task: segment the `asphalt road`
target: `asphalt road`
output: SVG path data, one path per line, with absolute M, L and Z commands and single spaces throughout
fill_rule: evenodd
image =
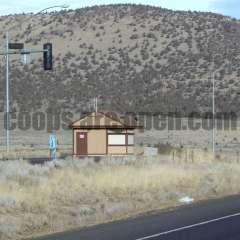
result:
M 34 240 L 149 240 L 147 239 L 154 240 L 240 240 L 240 196 L 235 196 L 217 200 L 213 200 L 183 207 L 170 211 L 161 212 L 139 217 L 133 219 L 129 219 L 82 229 L 37 238 Z

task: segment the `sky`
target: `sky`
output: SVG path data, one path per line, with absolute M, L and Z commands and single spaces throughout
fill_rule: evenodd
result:
M 78 0 L 20 0 L 10 0 L 8 1 L 4 0 L 0 0 L 0 15 L 14 14 L 15 13 L 31 12 L 35 13 L 42 9 L 46 7 L 57 5 L 65 4 L 69 5 L 71 9 L 79 8 L 88 6 L 97 5 L 112 4 L 123 3 L 146 4 L 176 10 L 184 10 L 205 11 L 218 13 L 240 19 L 240 0 L 147 0 L 149 1 L 143 0 L 90 0 L 86 1 Z

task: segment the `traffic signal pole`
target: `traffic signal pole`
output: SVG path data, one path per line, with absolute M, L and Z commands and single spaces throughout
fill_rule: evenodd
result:
M 9 72 L 10 55 L 22 55 L 26 54 L 26 55 L 30 54 L 39 53 L 43 53 L 43 64 L 44 70 L 52 70 L 52 44 L 50 43 L 44 44 L 44 45 L 42 50 L 25 50 L 19 49 L 19 46 L 23 47 L 23 44 L 11 44 L 9 38 L 9 34 L 10 33 L 6 32 L 6 47 L 4 52 L 0 52 L 0 55 L 4 55 L 6 60 L 6 100 L 5 113 L 6 115 L 4 117 L 5 121 L 6 133 L 6 148 L 7 152 L 9 152 L 10 146 L 10 101 L 9 80 Z
M 10 91 L 9 90 L 9 55 L 12 54 L 19 54 L 19 50 L 14 52 L 12 51 L 8 51 L 11 49 L 9 48 L 14 49 L 14 47 L 12 48 L 9 38 L 9 32 L 18 27 L 22 27 L 23 20 L 17 23 L 19 24 L 13 26 L 7 30 L 6 35 L 6 47 L 4 52 L 2 54 L 0 51 L 0 55 L 4 55 L 6 60 L 6 104 L 5 108 L 6 120 L 6 126 L 5 124 L 6 130 L 6 144 L 7 152 L 9 152 L 10 142 L 10 135 L 9 131 L 10 123 L 10 112 L 9 95 Z M 30 20 L 35 16 L 42 13 L 42 12 L 55 8 L 65 9 L 69 7 L 69 6 L 65 4 L 63 5 L 56 5 L 45 8 L 35 14 L 24 20 L 24 22 L 28 22 Z M 52 58 L 52 52 L 49 56 L 47 53 L 46 62 L 50 63 L 51 67 L 45 68 L 45 60 L 44 61 L 44 69 L 47 70 L 52 70 L 52 62 L 51 64 Z M 49 49 L 44 49 L 40 51 L 25 51 L 20 52 L 20 54 L 27 54 L 41 52 L 45 53 L 46 52 L 52 51 L 52 47 L 50 51 Z M 16 49 L 22 49 L 23 45 L 24 44 L 17 44 Z M 44 54 L 44 59 L 45 59 L 45 55 Z

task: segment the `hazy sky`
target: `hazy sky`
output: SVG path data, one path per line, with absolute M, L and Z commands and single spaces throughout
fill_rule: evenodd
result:
M 165 8 L 181 10 L 211 11 L 238 18 L 240 19 L 240 0 L 148 0 L 150 1 L 142 0 L 90 0 L 86 1 L 76 0 L 18 0 L 10 0 L 8 1 L 4 0 L 0 0 L 0 15 L 4 15 L 9 14 L 27 12 L 36 12 L 44 8 L 49 6 L 61 4 L 65 4 L 70 5 L 70 8 L 78 8 L 86 6 L 99 5 L 107 4 L 124 3 L 146 4 L 156 6 L 160 6 Z

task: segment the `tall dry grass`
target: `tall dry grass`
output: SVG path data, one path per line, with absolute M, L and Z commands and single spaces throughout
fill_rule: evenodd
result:
M 117 159 L 106 159 L 97 164 L 92 163 L 82 159 L 77 159 L 70 161 L 59 161 L 47 163 L 43 165 L 31 165 L 25 161 L 14 161 L 0 162 L 0 239 L 19 239 L 27 236 L 64 230 L 73 227 L 89 225 L 124 217 L 145 211 L 178 205 L 178 199 L 187 195 L 197 199 L 204 199 L 231 194 L 239 193 L 240 187 L 238 183 L 240 179 L 240 165 L 233 163 L 221 163 L 208 161 L 199 163 L 173 162 L 164 161 L 163 157 L 150 158 L 140 157 L 133 161 L 127 161 L 123 164 L 119 164 Z
M 7 152 L 5 148 L 4 146 L 4 148 L 0 148 L 0 160 L 19 160 L 33 158 L 37 158 L 42 157 L 46 158 L 50 156 L 50 152 L 48 148 L 33 148 L 35 147 L 29 148 L 30 147 L 10 149 L 11 150 Z M 72 152 L 72 150 L 68 148 L 61 148 L 57 150 L 57 156 L 60 157 L 71 156 Z

